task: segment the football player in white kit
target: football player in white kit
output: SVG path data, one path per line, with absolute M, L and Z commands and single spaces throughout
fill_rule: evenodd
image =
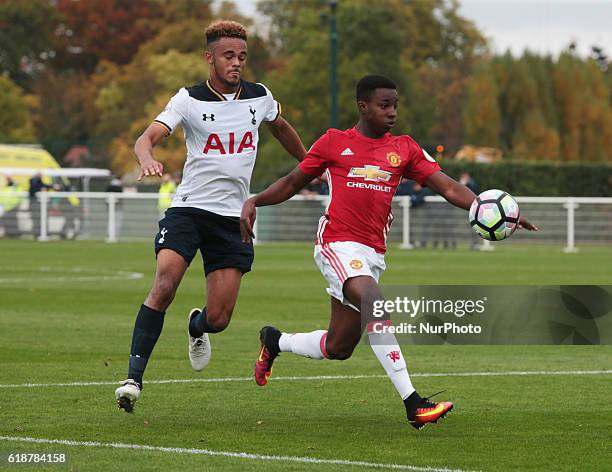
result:
M 187 151 L 182 181 L 169 208 L 159 223 L 159 231 L 155 237 L 156 273 L 153 286 L 138 313 L 133 331 L 128 377 L 115 392 L 120 409 L 131 412 L 140 396 L 146 365 L 161 332 L 165 313 L 172 301 L 186 270 L 199 249 L 203 259 L 206 278 L 206 306 L 201 309 L 193 309 L 189 315 L 189 357 L 193 370 L 200 371 L 209 363 L 211 350 L 208 334 L 222 331 L 228 326 L 237 299 L 242 275 L 250 270 L 254 257 L 252 244 L 242 243 L 239 222 L 242 206 L 248 197 L 250 179 L 255 162 L 258 143 L 258 127 L 265 121 L 276 139 L 299 161 L 305 156 L 306 151 L 296 131 L 281 115 L 281 108 L 265 86 L 240 79 L 247 57 L 246 30 L 241 24 L 230 21 L 217 21 L 206 29 L 207 48 L 205 53 L 210 79 L 192 87 L 181 88 L 155 120 L 137 140 L 135 150 L 141 169 L 139 179 L 148 176 L 163 176 L 163 166 L 152 154 L 153 147 L 180 126 L 184 129 Z

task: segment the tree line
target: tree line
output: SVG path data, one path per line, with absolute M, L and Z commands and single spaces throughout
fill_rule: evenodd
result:
M 307 147 L 330 126 L 330 8 L 327 0 L 259 0 L 257 22 L 240 14 L 233 3 L 225 0 L 214 10 L 211 0 L 98 0 L 94 2 L 67 0 L 0 0 L 0 142 L 39 142 L 61 161 L 72 146 L 85 144 L 90 152 L 82 164 L 109 167 L 121 175 L 132 172 L 136 164 L 132 150 L 133 142 L 179 88 L 207 79 L 207 67 L 201 57 L 204 46 L 204 27 L 215 18 L 228 18 L 243 22 L 250 31 L 248 68 L 245 79 L 265 82 L 283 106 L 283 114 L 297 128 Z M 355 82 L 366 73 L 386 74 L 399 84 L 400 106 L 396 132 L 408 133 L 423 145 L 443 145 L 449 157 L 465 144 L 500 148 L 506 159 L 561 161 L 612 161 L 612 79 L 606 52 L 595 46 L 590 57 L 580 57 L 571 43 L 558 57 L 525 51 L 521 56 L 491 54 L 486 38 L 472 22 L 460 16 L 456 0 L 379 0 L 339 0 L 337 11 L 338 45 L 338 101 L 340 128 L 351 127 L 357 120 L 354 93 Z M 264 131 L 254 181 L 269 182 L 294 164 Z M 176 133 L 156 151 L 170 172 L 181 169 L 185 151 L 181 133 Z

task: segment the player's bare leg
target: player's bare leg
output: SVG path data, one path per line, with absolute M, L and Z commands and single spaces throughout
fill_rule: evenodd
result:
M 189 315 L 189 358 L 193 369 L 199 371 L 205 368 L 209 362 L 212 350 L 208 334 L 221 332 L 228 326 L 237 300 L 242 276 L 242 271 L 236 268 L 224 268 L 209 273 L 206 278 L 207 305 L 202 309 L 193 308 Z
M 187 268 L 187 264 L 182 256 L 170 249 L 161 249 L 157 255 L 156 272 L 154 283 L 144 303 L 140 308 L 134 326 L 129 364 L 128 377 L 115 392 L 119 408 L 129 412 L 133 411 L 135 402 L 139 399 L 142 386 L 142 379 L 149 359 L 162 330 L 165 312 L 172 300 Z
M 344 360 L 350 358 L 361 337 L 361 320 L 360 313 L 349 306 L 343 304 L 338 300 L 332 297 L 331 300 L 331 318 L 324 344 L 325 352 L 325 357 L 329 359 Z

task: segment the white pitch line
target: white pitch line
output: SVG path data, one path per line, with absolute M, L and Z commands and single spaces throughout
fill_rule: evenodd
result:
M 30 283 L 34 280 L 36 282 L 89 282 L 106 281 L 129 280 L 135 280 L 144 279 L 144 273 L 135 272 L 117 271 L 116 273 L 107 275 L 76 275 L 83 273 L 80 271 L 74 271 L 74 275 L 69 275 L 37 277 L 33 279 L 30 277 L 0 277 L 0 284 L 4 283 L 8 284 L 15 283 Z
M 500 376 L 539 376 L 558 375 L 562 376 L 583 375 L 612 375 L 612 370 L 593 370 L 591 371 L 512 371 L 490 372 L 468 372 L 446 373 L 412 373 L 410 377 L 477 377 Z M 84 382 L 50 383 L 0 384 L 0 388 L 36 388 L 57 387 L 118 385 L 119 381 L 88 381 Z M 346 380 L 369 379 L 385 378 L 388 376 L 382 375 L 345 375 L 313 376 L 285 376 L 273 377 L 273 381 L 300 381 L 323 380 Z M 221 378 L 168 379 L 154 380 L 147 380 L 145 384 L 168 384 L 201 383 L 242 382 L 253 381 L 253 377 L 225 377 Z
M 461 469 L 422 467 L 401 464 L 387 463 L 376 463 L 361 461 L 355 461 L 339 459 L 328 459 L 293 456 L 263 455 L 241 452 L 219 451 L 204 449 L 153 446 L 137 444 L 115 443 L 105 443 L 101 442 L 35 438 L 31 437 L 22 437 L 0 436 L 0 441 L 33 443 L 38 444 L 54 444 L 68 446 L 95 447 L 102 448 L 126 449 L 159 452 L 224 457 L 262 461 L 278 461 L 300 463 L 364 467 L 369 468 L 404 470 L 423 472 L 474 472 Z

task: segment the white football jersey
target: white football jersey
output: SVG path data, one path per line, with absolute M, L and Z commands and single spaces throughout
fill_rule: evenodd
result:
M 191 87 L 181 88 L 155 120 L 167 128 L 171 134 L 178 125 L 183 128 L 186 141 L 187 153 L 182 180 L 170 207 L 195 207 L 226 216 L 239 216 L 243 205 L 248 196 L 251 176 L 256 158 L 258 142 L 258 129 L 262 121 L 273 121 L 279 116 L 281 109 L 269 90 L 261 84 L 242 81 L 239 90 L 230 99 L 218 92 L 207 81 Z

